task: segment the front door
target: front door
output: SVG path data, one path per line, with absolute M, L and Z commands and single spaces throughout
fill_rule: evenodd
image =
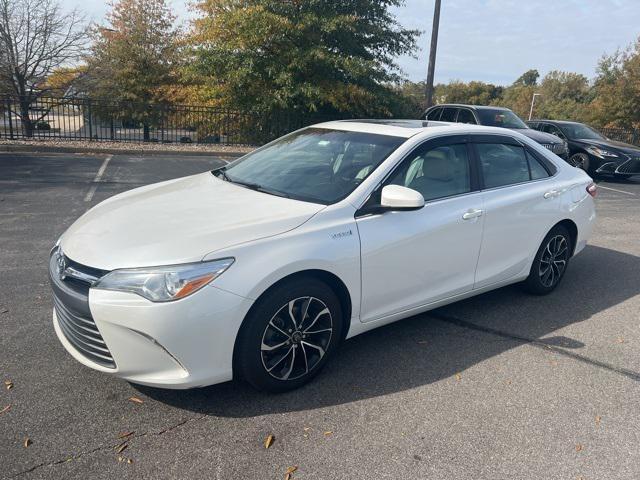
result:
M 361 321 L 368 322 L 472 290 L 483 230 L 483 214 L 482 195 L 477 189 L 477 176 L 471 160 L 466 136 L 452 136 L 429 141 L 418 147 L 399 164 L 389 177 L 372 195 L 370 201 L 376 202 L 383 185 L 398 184 L 418 191 L 424 196 L 426 204 L 422 209 L 411 211 L 393 211 L 371 215 L 360 216 L 356 219 L 361 243 L 362 296 L 361 303 Z

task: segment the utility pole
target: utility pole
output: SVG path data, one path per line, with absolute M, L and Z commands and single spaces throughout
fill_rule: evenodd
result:
M 433 90 L 435 67 L 436 56 L 438 35 L 440 14 L 441 4 L 441 0 L 435 0 L 435 4 L 433 21 L 428 69 L 427 80 L 425 92 L 426 98 L 426 107 L 429 108 L 433 103 Z

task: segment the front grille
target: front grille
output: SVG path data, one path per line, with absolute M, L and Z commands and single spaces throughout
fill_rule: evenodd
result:
M 91 315 L 88 302 L 88 295 L 91 284 L 87 279 L 91 277 L 101 277 L 105 272 L 81 265 L 65 257 L 65 265 L 70 266 L 76 277 L 60 276 L 59 259 L 62 253 L 57 250 L 51 255 L 49 268 L 50 272 L 50 279 L 54 296 L 54 307 L 60 328 L 65 337 L 77 351 L 93 362 L 108 368 L 115 368 L 116 366 L 110 352 Z
M 617 167 L 615 173 L 624 174 L 640 174 L 640 158 L 632 158 Z

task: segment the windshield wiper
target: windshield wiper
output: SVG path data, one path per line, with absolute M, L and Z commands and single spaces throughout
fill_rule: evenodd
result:
M 290 198 L 290 195 L 284 192 L 268 188 L 256 183 L 242 181 L 229 177 L 226 173 L 226 167 L 221 167 L 218 169 L 211 172 L 219 178 L 221 178 L 226 181 L 242 186 L 249 189 L 285 198 Z

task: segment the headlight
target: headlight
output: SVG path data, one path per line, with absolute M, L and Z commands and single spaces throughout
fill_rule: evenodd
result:
M 153 302 L 166 302 L 183 298 L 195 292 L 215 279 L 231 266 L 234 261 L 233 257 L 212 261 L 161 267 L 114 270 L 97 281 L 93 286 L 95 288 L 135 293 Z
M 593 155 L 599 157 L 599 158 L 612 157 L 618 157 L 618 154 L 593 146 L 591 146 L 586 148 L 587 151 Z

